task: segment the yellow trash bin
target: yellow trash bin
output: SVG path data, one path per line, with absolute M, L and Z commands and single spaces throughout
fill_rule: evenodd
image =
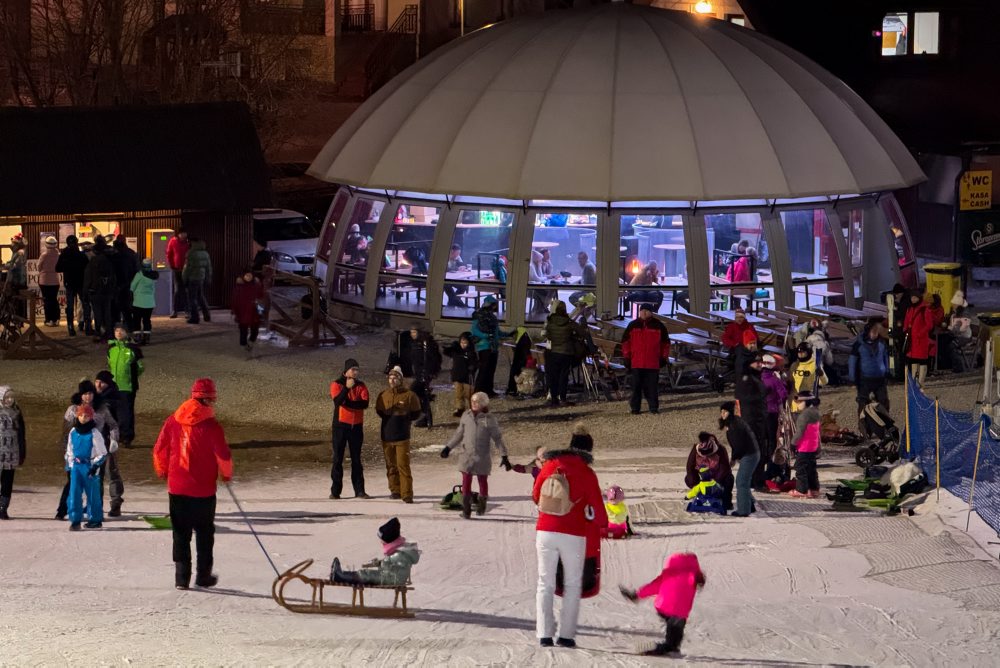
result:
M 950 302 L 955 292 L 961 289 L 963 270 L 963 266 L 958 263 L 936 263 L 925 265 L 924 270 L 926 274 L 926 294 L 936 294 L 940 295 L 943 307 L 947 313 L 950 309 Z

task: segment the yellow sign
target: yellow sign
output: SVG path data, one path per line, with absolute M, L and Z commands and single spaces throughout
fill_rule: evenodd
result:
M 972 210 L 990 209 L 992 205 L 992 171 L 985 170 L 981 171 L 968 171 L 963 174 L 960 180 L 960 211 Z

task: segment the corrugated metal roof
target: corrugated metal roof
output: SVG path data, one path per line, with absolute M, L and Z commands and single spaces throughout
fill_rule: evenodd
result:
M 244 210 L 271 205 L 268 174 L 249 109 L 242 103 L 212 103 L 206 104 L 93 108 L 0 109 L 0 215 L 164 209 Z

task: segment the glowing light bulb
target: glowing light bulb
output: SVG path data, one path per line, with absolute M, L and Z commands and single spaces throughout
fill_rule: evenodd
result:
M 701 14 L 708 14 L 713 13 L 713 8 L 711 3 L 707 0 L 701 0 L 694 5 L 694 12 Z

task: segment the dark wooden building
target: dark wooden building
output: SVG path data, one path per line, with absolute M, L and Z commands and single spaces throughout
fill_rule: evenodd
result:
M 213 103 L 207 104 L 95 108 L 0 109 L 0 233 L 19 227 L 28 243 L 28 258 L 39 256 L 41 232 L 63 235 L 84 225 L 103 231 L 110 226 L 137 240 L 140 257 L 149 256 L 146 231 L 185 228 L 191 236 L 205 240 L 213 262 L 214 280 L 207 296 L 213 306 L 227 306 L 233 278 L 252 260 L 252 209 L 272 205 L 268 174 L 249 109 L 241 103 Z

